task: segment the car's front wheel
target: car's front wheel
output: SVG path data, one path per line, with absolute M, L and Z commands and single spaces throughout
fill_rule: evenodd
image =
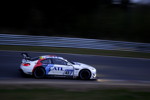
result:
M 33 76 L 38 79 L 46 77 L 45 76 L 45 72 L 44 68 L 40 67 L 39 67 L 35 69 L 33 73 Z
M 91 78 L 91 74 L 90 70 L 86 69 L 82 70 L 81 70 L 79 74 L 79 78 L 83 80 L 89 80 Z

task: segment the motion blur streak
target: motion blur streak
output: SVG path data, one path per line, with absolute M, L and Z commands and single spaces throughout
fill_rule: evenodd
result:
M 37 56 L 48 54 L 56 55 L 64 57 L 73 61 L 79 61 L 94 66 L 97 70 L 98 78 L 101 79 L 106 79 L 125 80 L 129 80 L 133 81 L 137 80 L 146 81 L 150 81 L 150 72 L 149 74 L 150 68 L 150 59 L 125 58 L 121 57 L 114 57 L 100 56 L 88 55 L 70 54 L 56 53 L 32 52 L 28 52 L 32 57 Z M 13 51 L 12 52 L 8 51 L 0 51 L 1 58 L 0 59 L 0 79 L 9 79 L 7 78 L 14 79 L 19 79 L 17 78 L 23 79 L 20 75 L 19 71 L 18 70 L 22 59 L 20 55 L 21 52 L 17 52 Z

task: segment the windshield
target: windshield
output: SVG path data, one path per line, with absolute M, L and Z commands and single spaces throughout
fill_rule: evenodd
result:
M 67 60 L 68 62 L 74 65 L 75 63 L 72 61 Z

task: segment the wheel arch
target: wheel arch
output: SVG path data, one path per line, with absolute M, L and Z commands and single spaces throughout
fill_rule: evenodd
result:
M 80 75 L 81 71 L 86 70 L 88 70 L 90 72 L 90 76 L 92 76 L 92 74 L 91 70 L 87 69 L 88 68 L 84 68 L 80 70 L 78 74 L 78 77 L 80 77 Z
M 42 66 L 39 66 L 35 67 L 32 71 L 32 76 L 33 74 L 35 70 L 35 69 L 40 68 L 42 68 L 46 71 L 44 67 Z
M 79 72 L 79 73 L 83 70 L 89 70 L 90 72 L 92 71 L 87 68 L 82 68 L 84 69 L 80 69 Z
M 38 79 L 44 78 L 46 74 L 45 75 L 46 72 L 44 67 L 43 66 L 39 66 L 35 68 L 32 73 L 33 77 L 37 78 Z

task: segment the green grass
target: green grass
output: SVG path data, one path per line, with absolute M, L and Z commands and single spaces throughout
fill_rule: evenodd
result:
M 91 49 L 87 49 L 71 48 L 61 48 L 49 47 L 45 47 L 39 46 L 41 47 L 33 46 L 20 46 L 4 45 L 0 45 L 0 50 L 6 50 L 21 51 L 32 51 L 45 52 L 49 52 L 64 53 L 68 53 L 81 54 L 96 55 L 112 56 L 126 57 L 130 57 L 145 58 L 150 58 L 150 53 L 134 52 L 127 51 L 123 51 L 107 50 L 101 50 Z
M 60 89 L 55 89 L 50 88 L 46 89 L 0 89 L 0 96 L 1 100 L 150 100 L 150 92 L 132 91 L 131 90 L 119 89 L 113 90 L 115 89 L 109 90 L 111 89 L 100 90 L 96 89 L 98 90 L 81 91 L 68 91 Z

